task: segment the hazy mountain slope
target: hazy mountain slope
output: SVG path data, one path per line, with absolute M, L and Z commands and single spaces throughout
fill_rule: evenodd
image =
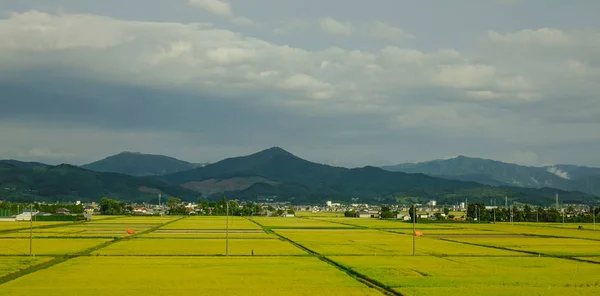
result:
M 123 152 L 116 155 L 111 156 L 101 160 L 88 164 L 82 166 L 83 168 L 100 172 L 110 172 L 130 175 L 133 176 L 155 176 L 169 174 L 193 169 L 201 165 L 191 163 L 176 159 L 168 156 L 136 153 L 132 152 Z
M 409 174 L 401 172 L 391 172 L 375 167 L 348 169 L 319 164 L 304 160 L 280 148 L 275 147 L 247 156 L 231 158 L 200 168 L 160 177 L 165 181 L 186 186 L 190 184 L 203 184 L 203 192 L 211 191 L 220 196 L 224 193 L 233 198 L 251 199 L 263 196 L 276 196 L 278 200 L 288 200 L 312 202 L 330 199 L 350 200 L 352 198 L 359 198 L 363 201 L 375 201 L 400 197 L 411 198 L 444 198 L 455 201 L 464 200 L 465 197 L 486 200 L 491 197 L 502 198 L 506 195 L 512 200 L 522 199 L 523 201 L 531 199 L 535 196 L 550 199 L 558 192 L 575 198 L 581 194 L 552 190 L 552 194 L 534 190 L 525 190 L 513 187 L 491 188 L 486 191 L 476 189 L 487 188 L 479 183 L 444 179 L 421 174 Z M 260 177 L 252 184 L 245 182 L 243 188 L 217 186 L 209 187 L 210 184 L 221 184 L 241 178 L 247 180 Z
M 0 164 L 6 164 L 13 165 L 20 168 L 32 168 L 41 166 L 42 167 L 47 166 L 49 165 L 37 162 L 30 162 L 20 161 L 11 159 L 9 160 L 0 160 Z
M 177 196 L 187 200 L 196 200 L 198 194 L 178 186 L 174 186 L 152 178 L 144 178 L 112 173 L 103 173 L 90 171 L 74 166 L 68 165 L 22 168 L 8 164 L 0 164 L 0 199 L 13 200 L 60 201 L 73 201 L 77 200 L 88 201 L 97 201 L 103 197 L 109 197 L 125 201 L 148 201 L 157 199 L 157 192 L 163 192 L 165 196 Z
M 600 183 L 600 169 L 566 165 L 562 165 L 547 167 L 530 167 L 484 159 L 461 156 L 456 158 L 444 160 L 437 160 L 420 163 L 411 163 L 382 167 L 390 171 L 412 173 L 421 173 L 438 177 L 467 181 L 473 181 L 489 185 L 507 185 L 521 187 L 537 188 L 550 187 L 565 190 L 586 192 L 591 194 L 600 195 L 600 186 L 596 185 Z

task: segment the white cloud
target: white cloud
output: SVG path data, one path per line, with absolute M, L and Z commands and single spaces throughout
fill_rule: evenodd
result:
M 233 13 L 232 9 L 229 3 L 225 0 L 190 0 L 189 3 L 191 5 L 201 9 L 218 16 L 225 17 L 232 17 Z
M 571 179 L 568 173 L 568 172 L 560 170 L 559 168 L 553 167 L 549 167 L 547 170 L 547 171 L 560 177 L 564 179 Z
M 375 21 L 364 25 L 363 34 L 372 38 L 379 39 L 387 41 L 396 42 L 402 41 L 408 39 L 413 39 L 414 35 L 411 34 L 400 28 L 389 25 L 379 21 Z
M 354 26 L 349 22 L 341 22 L 329 17 L 325 17 L 320 20 L 319 24 L 324 33 L 331 35 L 338 36 L 352 36 L 354 30 Z
M 345 22 L 334 19 L 330 17 L 325 17 L 319 20 L 319 27 L 322 32 L 328 35 L 345 37 L 358 36 L 365 38 L 381 40 L 387 42 L 397 43 L 406 40 L 416 38 L 411 33 L 407 32 L 401 28 L 395 27 L 380 21 L 376 21 L 360 23 Z M 295 29 L 297 30 L 301 29 L 305 30 L 309 27 L 306 22 L 295 22 L 275 30 L 278 34 L 287 33 Z
M 256 25 L 256 22 L 246 17 L 240 16 L 235 14 L 230 4 L 225 0 L 190 0 L 189 5 L 193 6 L 208 12 L 214 15 L 222 17 L 239 26 L 248 27 Z

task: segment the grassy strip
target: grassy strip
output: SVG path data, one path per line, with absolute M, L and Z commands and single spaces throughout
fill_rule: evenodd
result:
M 111 239 L 115 237 L 113 236 L 33 236 L 33 239 L 68 239 Z M 19 236 L 21 237 L 11 237 L 8 236 L 4 237 L 0 237 L 0 239 L 29 239 L 29 237 Z
M 352 228 L 365 229 L 370 229 L 370 228 L 366 226 L 362 226 L 346 223 L 345 223 L 338 221 L 322 220 L 322 219 L 307 217 L 298 217 L 300 218 L 309 220 L 313 220 L 322 222 L 326 222 L 338 224 L 342 225 L 351 226 Z M 343 229 L 347 229 L 349 228 L 345 228 Z
M 66 223 L 60 223 L 49 225 L 43 225 L 31 227 L 27 226 L 27 227 L 11 229 L 4 230 L 0 230 L 0 234 L 5 233 L 19 232 L 20 231 L 32 229 L 46 229 L 55 228 L 59 227 L 76 225 L 85 223 L 87 221 L 77 221 L 71 222 L 67 221 Z M 29 225 L 29 223 L 23 222 L 13 222 L 16 223 L 25 223 Z M 7 223 L 14 223 L 12 222 L 4 222 Z M 35 226 L 35 221 L 34 224 Z
M 475 246 L 483 247 L 502 250 L 516 252 L 532 255 L 538 256 L 541 257 L 541 256 L 548 257 L 561 257 L 559 256 L 552 256 L 540 253 L 534 251 L 520 250 L 513 249 L 504 247 L 487 245 L 460 241 L 456 241 L 451 239 L 444 238 L 440 238 L 439 240 L 468 245 Z
M 525 253 L 526 254 L 535 255 L 539 257 L 546 257 L 553 258 L 562 259 L 581 262 L 597 264 L 600 264 L 600 262 L 596 262 L 577 258 L 573 258 L 576 256 L 567 256 L 557 255 L 545 254 L 533 251 L 519 250 L 503 247 L 472 243 L 452 240 L 448 239 L 440 239 L 440 240 L 468 245 L 483 247 L 503 250 L 515 252 Z
M 0 278 L 0 285 L 37 271 L 40 270 L 46 269 L 53 266 L 66 261 L 73 257 L 71 256 L 64 256 L 60 257 L 56 257 L 52 260 L 44 262 L 40 264 L 32 266 L 4 276 Z
M 57 257 L 53 260 L 18 271 L 7 275 L 0 278 L 0 285 L 19 278 L 28 274 L 51 267 L 64 262 L 70 259 L 75 258 L 82 256 L 89 256 L 93 252 L 100 249 L 120 241 L 127 240 L 131 239 L 136 236 L 146 234 L 156 230 L 165 225 L 172 223 L 181 219 L 184 217 L 162 224 L 150 229 L 140 233 L 106 242 L 92 247 L 81 252 L 59 257 Z
M 139 237 L 139 239 L 152 240 L 222 240 L 226 238 L 224 237 L 149 237 L 145 236 L 147 237 Z M 274 240 L 279 239 L 276 237 L 263 237 L 265 238 L 251 237 L 247 238 L 241 237 L 230 237 L 227 239 L 232 240 Z
M 147 258 L 154 257 L 249 257 L 253 258 L 258 257 L 308 257 L 313 256 L 309 254 L 283 255 L 252 255 L 232 254 L 228 255 L 222 254 L 94 254 L 88 256 L 101 257 L 149 257 Z
M 357 272 L 346 266 L 340 264 L 290 239 L 284 236 L 279 234 L 272 231 L 273 228 L 267 228 L 262 225 L 256 221 L 249 219 L 249 220 L 258 225 L 262 227 L 268 233 L 272 233 L 276 235 L 281 239 L 288 242 L 301 249 L 320 260 L 328 264 L 345 273 L 356 280 L 364 284 L 369 287 L 377 290 L 386 295 L 401 296 L 404 295 L 383 284 L 362 274 Z
M 65 221 L 66 223 L 60 223 L 49 225 L 35 226 L 31 228 L 34 229 L 47 229 L 61 227 L 66 226 L 70 226 L 74 225 L 83 224 L 87 222 L 92 222 L 93 220 L 91 221 Z M 32 227 L 22 227 L 24 228 L 19 228 L 3 230 L 0 230 L 0 234 L 4 233 L 8 233 L 17 232 L 25 230 L 28 230 Z M 119 217 L 114 217 L 103 219 L 101 220 L 113 220 L 125 217 L 128 217 L 126 216 L 117 216 Z M 13 222 L 16 223 L 23 223 L 28 224 L 30 223 L 24 222 Z M 6 222 L 9 223 L 14 223 L 12 222 Z M 34 220 L 34 225 L 35 223 L 35 218 Z M 43 222 L 45 221 L 40 221 Z M 51 222 L 53 221 L 48 221 Z M 59 222 L 61 221 L 56 221 Z
M 520 235 L 532 237 L 550 238 L 565 239 L 576 239 L 585 240 L 596 241 L 600 241 L 600 239 L 593 238 L 575 237 L 566 236 L 548 235 L 539 234 L 525 233 L 519 233 Z

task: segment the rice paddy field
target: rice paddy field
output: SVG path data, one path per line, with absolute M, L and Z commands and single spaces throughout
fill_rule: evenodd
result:
M 35 257 L 29 257 L 29 223 L 13 222 L 0 222 L 0 291 L 7 295 L 45 294 L 56 295 L 88 294 L 93 295 L 187 295 L 191 294 L 212 295 L 440 295 L 453 294 L 484 295 L 600 295 L 600 230 L 594 232 L 593 225 L 576 224 L 526 223 L 515 224 L 439 223 L 418 224 L 416 228 L 423 236 L 414 237 L 411 224 L 399 221 L 338 217 L 331 213 L 312 213 L 289 218 L 253 217 L 230 217 L 228 235 L 225 231 L 225 217 L 136 217 L 102 216 L 89 222 L 34 222 L 32 246 Z M 413 237 L 416 248 L 413 257 Z

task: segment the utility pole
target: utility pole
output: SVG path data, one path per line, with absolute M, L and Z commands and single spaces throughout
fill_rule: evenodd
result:
M 159 200 L 159 208 L 161 219 L 161 225 L 163 222 L 163 211 L 161 205 L 161 195 L 159 192 L 158 196 Z
M 513 209 L 514 205 L 511 205 L 510 208 L 510 222 L 512 226 L 513 224 Z
M 30 207 L 30 251 L 29 255 L 32 256 L 33 256 L 32 241 L 32 229 L 33 215 L 32 204 Z
M 413 256 L 416 256 L 416 219 L 417 214 L 416 211 L 416 206 L 417 205 L 413 204 Z
M 493 214 L 494 224 L 496 224 L 496 200 L 494 200 Z
M 595 217 L 596 216 L 595 213 L 595 207 L 592 207 L 592 211 L 593 223 L 593 230 L 596 230 Z
M 539 223 L 539 207 L 537 207 L 536 210 L 536 223 Z
M 229 230 L 228 224 L 229 208 L 229 204 L 227 200 L 225 200 L 226 202 L 226 256 L 228 256 L 229 247 L 228 246 L 228 228 Z
M 466 208 L 465 217 L 465 221 L 469 220 L 468 219 L 468 198 L 466 198 L 465 201 L 465 210 Z

